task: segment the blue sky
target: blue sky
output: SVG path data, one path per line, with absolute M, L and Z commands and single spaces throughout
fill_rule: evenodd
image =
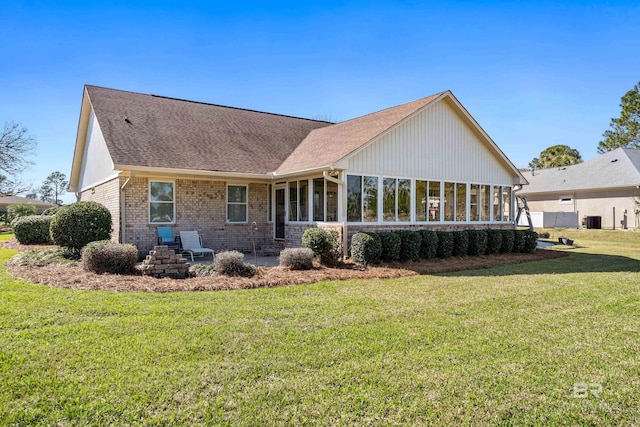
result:
M 22 179 L 38 186 L 52 170 L 70 174 L 83 85 L 90 84 L 304 117 L 325 118 L 340 121 L 450 89 L 517 167 L 524 167 L 547 146 L 563 143 L 579 150 L 584 160 L 597 157 L 597 144 L 612 118 L 620 115 L 620 97 L 640 81 L 640 4 L 633 2 L 470 2 L 426 1 L 256 2 L 84 1 L 0 1 L 0 124 L 11 120 L 25 125 L 39 142 L 34 167 L 23 174 Z

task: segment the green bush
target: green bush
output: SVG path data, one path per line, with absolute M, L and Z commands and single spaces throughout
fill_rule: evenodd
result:
M 485 254 L 487 249 L 487 232 L 483 230 L 467 230 L 468 238 L 469 239 L 468 254 L 471 256 L 477 256 Z
M 420 258 L 420 254 L 421 244 L 422 238 L 419 232 L 408 230 L 400 230 L 395 232 L 400 236 L 401 241 L 400 254 L 400 261 L 406 261 L 410 260 L 412 261 L 416 261 Z
M 523 230 L 523 241 L 524 241 L 523 245 L 522 252 L 527 253 L 532 253 L 536 252 L 538 235 L 536 232 L 528 230 Z
M 107 240 L 110 238 L 112 222 L 111 213 L 105 206 L 95 202 L 78 202 L 73 204 L 62 207 L 52 219 L 50 231 L 53 241 L 56 245 L 79 250 L 89 243 L 94 241 Z
M 468 254 L 468 250 L 469 238 L 466 230 L 459 231 L 453 231 L 453 246 L 452 255 L 460 257 L 467 256 Z
M 500 230 L 502 235 L 502 240 L 501 253 L 509 253 L 513 251 L 514 243 L 514 230 L 510 229 L 511 230 Z
M 52 217 L 48 216 L 35 215 L 16 217 L 13 227 L 16 239 L 22 244 L 28 245 L 33 244 L 45 244 L 51 242 L 50 231 L 50 225 Z
M 31 216 L 36 214 L 36 210 L 34 205 L 26 204 L 21 204 L 9 205 L 7 208 L 7 216 L 6 218 L 7 222 L 14 226 L 14 221 L 21 217 L 27 216 Z
M 314 255 L 313 251 L 309 248 L 286 248 L 280 252 L 279 259 L 279 266 L 288 267 L 292 270 L 308 270 L 312 268 Z
M 438 245 L 437 256 L 440 258 L 447 258 L 451 257 L 454 245 L 453 234 L 452 232 L 442 231 L 437 231 L 438 241 Z
M 318 228 L 308 228 L 303 232 L 302 242 L 302 246 L 311 249 L 316 256 L 320 257 L 321 264 L 334 265 L 339 262 L 342 257 L 342 245 L 340 239 L 340 234 L 335 230 L 329 230 Z
M 512 251 L 514 253 L 520 253 L 523 251 L 524 247 L 524 230 L 514 230 L 514 243 Z
M 115 274 L 129 274 L 133 272 L 138 258 L 138 251 L 135 246 L 128 244 L 122 244 L 113 242 L 106 240 L 91 242 L 81 249 L 81 260 L 85 270 L 94 272 L 100 274 L 104 273 Z
M 502 240 L 502 235 L 501 230 L 489 229 L 487 232 L 487 243 L 486 254 L 489 255 L 498 254 L 501 252 Z
M 253 265 L 244 263 L 244 254 L 237 251 L 224 251 L 216 254 L 213 265 L 217 273 L 230 276 L 238 276 L 251 277 L 255 274 L 256 270 Z
M 375 233 L 370 233 L 361 232 L 354 234 L 351 240 L 351 259 L 356 262 L 364 264 L 372 264 L 380 261 L 382 250 L 382 244 L 379 235 Z
M 42 215 L 51 216 L 55 215 L 60 209 L 62 207 L 58 206 L 54 206 L 49 208 L 48 208 L 42 212 Z
M 77 261 L 71 259 L 63 248 L 57 247 L 53 247 L 53 248 L 30 250 L 19 253 L 12 258 L 12 262 L 17 265 L 41 266 L 63 264 L 77 264 Z
M 422 238 L 421 240 L 420 257 L 423 259 L 430 259 L 435 258 L 437 254 L 438 244 L 438 237 L 436 231 L 430 230 L 420 230 L 419 232 Z
M 382 250 L 381 255 L 382 260 L 389 262 L 398 261 L 400 258 L 401 238 L 397 233 L 393 232 L 381 232 L 377 233 L 381 241 Z

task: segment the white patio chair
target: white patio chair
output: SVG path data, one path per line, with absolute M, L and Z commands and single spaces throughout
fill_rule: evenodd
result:
M 180 237 L 182 249 L 182 253 L 188 253 L 191 257 L 191 261 L 194 262 L 194 256 L 200 256 L 205 257 L 206 253 L 211 253 L 213 261 L 214 256 L 215 258 L 214 250 L 207 248 L 202 247 L 202 241 L 197 231 L 180 231 Z

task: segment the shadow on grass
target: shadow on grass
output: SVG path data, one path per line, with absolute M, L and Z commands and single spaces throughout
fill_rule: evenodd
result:
M 571 252 L 568 256 L 560 258 L 535 261 L 526 263 L 498 266 L 486 269 L 476 270 L 457 271 L 442 274 L 448 276 L 502 276 L 524 274 L 528 275 L 535 274 L 560 274 L 575 273 L 598 272 L 640 272 L 640 260 L 634 258 L 616 255 L 594 254 Z

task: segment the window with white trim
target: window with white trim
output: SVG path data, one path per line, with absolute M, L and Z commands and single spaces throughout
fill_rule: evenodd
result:
M 149 186 L 149 222 L 155 224 L 171 224 L 175 222 L 175 207 L 174 182 L 150 181 Z
M 371 176 L 347 175 L 347 222 L 378 222 L 378 177 Z
M 232 223 L 247 223 L 248 211 L 247 197 L 248 189 L 246 185 L 227 185 L 227 222 Z

